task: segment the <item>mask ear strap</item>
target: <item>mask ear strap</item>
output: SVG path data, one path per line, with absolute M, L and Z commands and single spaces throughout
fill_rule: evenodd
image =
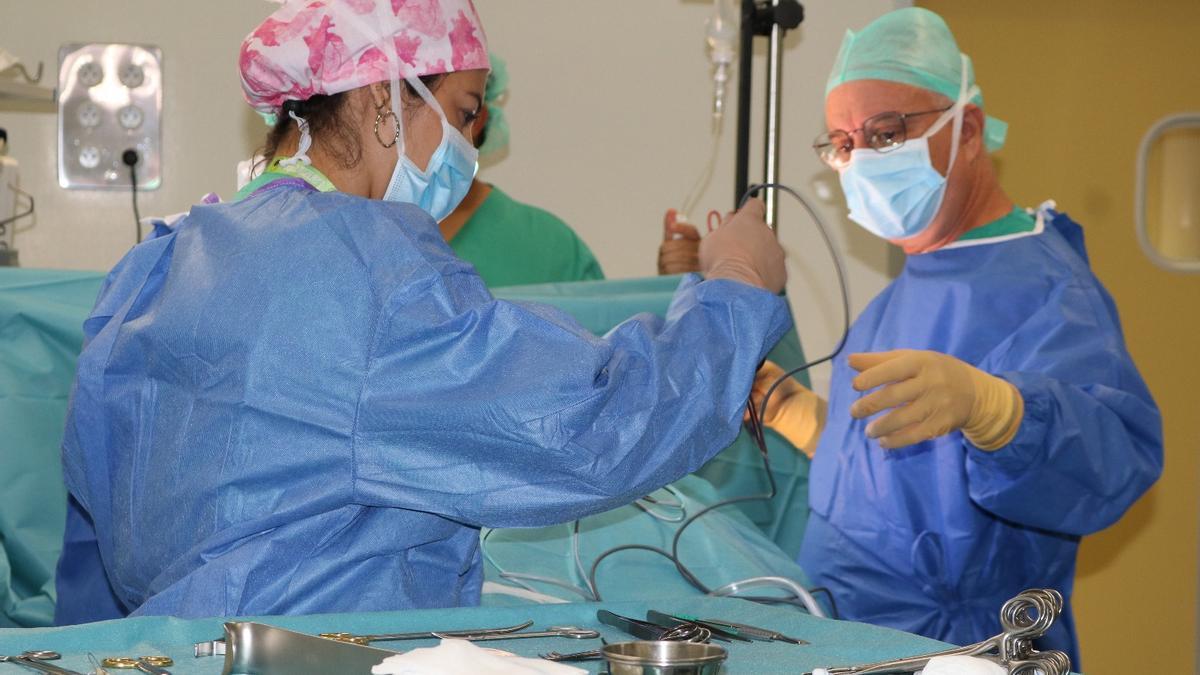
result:
M 961 60 L 961 79 L 959 99 L 937 120 L 923 136 L 927 138 L 937 133 L 949 121 L 953 119 L 951 152 L 947 169 L 947 176 L 953 168 L 957 155 L 961 136 L 965 107 L 979 92 L 978 86 L 967 87 L 968 79 L 969 58 L 964 54 L 960 54 Z
M 465 137 L 462 132 L 450 124 L 441 105 L 422 81 L 416 77 L 410 77 L 406 81 L 421 97 L 427 105 L 434 109 L 440 117 L 443 137 L 444 141 L 457 145 L 466 152 L 477 155 L 477 150 L 470 140 Z M 475 172 L 478 173 L 478 161 L 475 161 Z
M 952 171 L 957 155 L 961 138 L 965 107 L 978 90 L 978 86 L 968 89 L 968 74 L 970 65 L 968 57 L 964 54 L 960 54 L 961 60 L 961 79 L 959 100 L 955 104 L 955 115 L 952 136 L 951 154 L 947 170 L 947 175 Z
M 424 101 L 428 105 L 433 108 L 444 122 L 448 122 L 445 114 L 440 104 L 427 87 L 418 77 L 410 77 L 405 80 L 418 94 Z
M 977 85 L 967 90 L 967 73 L 971 67 L 971 63 L 966 54 L 959 54 L 962 59 L 962 83 L 959 87 L 959 100 L 954 103 L 954 131 L 949 135 L 952 139 L 950 147 L 950 162 L 946 169 L 946 173 L 950 174 L 950 169 L 954 168 L 954 160 L 958 159 L 959 149 L 959 144 L 962 140 L 962 118 L 966 113 L 967 104 L 979 90 Z
M 342 18 L 354 24 L 363 35 L 371 37 L 376 49 L 385 55 L 389 73 L 390 101 L 392 112 L 395 117 L 397 136 L 396 147 L 399 161 L 404 161 L 406 142 L 401 100 L 400 75 L 400 65 L 397 61 L 394 45 L 389 45 L 392 39 L 381 31 L 380 27 L 389 25 L 388 3 L 374 3 L 374 26 L 365 16 L 352 12 L 346 12 Z
M 288 110 L 288 116 L 297 123 L 300 136 L 298 143 L 298 149 L 295 155 L 289 158 L 278 161 L 280 166 L 290 166 L 298 164 L 311 165 L 311 161 L 307 154 L 312 144 L 312 138 L 308 122 L 303 118 L 297 115 L 293 110 Z
M 443 124 L 443 133 L 446 133 L 445 128 L 449 126 L 447 119 L 441 106 L 431 92 L 419 78 L 414 76 L 405 78 L 404 82 L 418 93 L 427 105 L 437 112 Z M 395 78 L 392 81 L 392 95 L 391 99 L 394 114 L 401 120 L 401 114 L 400 107 L 402 86 L 399 79 Z M 399 121 L 401 136 L 399 144 L 402 159 L 404 155 L 404 145 L 403 122 Z
M 396 123 L 397 135 L 397 139 L 396 146 L 398 154 L 398 161 L 403 161 L 405 156 L 406 138 L 404 119 L 402 114 L 400 78 L 396 69 L 393 69 L 390 81 L 390 91 L 389 95 L 391 108 Z

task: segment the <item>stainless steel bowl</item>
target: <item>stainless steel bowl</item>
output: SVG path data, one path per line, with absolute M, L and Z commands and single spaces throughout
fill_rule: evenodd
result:
M 612 675 L 717 675 L 727 657 L 726 649 L 713 645 L 682 642 L 643 641 L 610 644 L 603 647 L 602 654 L 607 661 Z

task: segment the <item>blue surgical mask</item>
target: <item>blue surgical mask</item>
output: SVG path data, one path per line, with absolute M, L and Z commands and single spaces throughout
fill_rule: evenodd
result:
M 919 138 L 907 140 L 898 148 L 882 153 L 870 148 L 853 150 L 848 165 L 839 171 L 840 180 L 850 211 L 850 218 L 873 234 L 888 240 L 906 239 L 920 234 L 927 230 L 940 208 L 945 194 L 947 179 L 934 168 L 930 157 L 928 139 L 953 118 L 952 144 L 947 172 L 953 171 L 960 141 L 964 107 L 976 93 L 976 88 L 966 89 L 966 67 L 964 62 L 963 88 L 958 101 L 948 110 Z
M 469 190 L 478 169 L 478 151 L 459 131 L 449 124 L 440 105 L 418 78 L 412 78 L 409 82 L 421 95 L 427 105 L 433 108 L 440 117 L 442 130 L 441 142 L 432 155 L 425 170 L 419 169 L 406 155 L 401 141 L 398 160 L 383 198 L 388 201 L 416 204 L 438 221 L 443 220 L 459 205 Z M 398 85 L 392 91 L 399 91 Z

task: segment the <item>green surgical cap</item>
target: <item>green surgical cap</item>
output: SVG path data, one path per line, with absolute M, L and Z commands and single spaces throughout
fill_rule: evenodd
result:
M 958 99 L 962 82 L 963 56 L 949 27 L 938 14 L 924 8 L 903 8 L 883 15 L 858 32 L 847 30 L 827 84 L 826 95 L 839 85 L 856 80 L 882 80 L 906 84 L 938 93 L 952 100 Z M 1007 130 L 1007 124 L 988 115 L 985 125 L 984 137 L 988 150 L 994 152 L 1003 146 Z M 975 85 L 973 68 L 970 59 L 966 57 L 967 89 Z M 983 96 L 979 92 L 970 101 L 983 108 Z
M 503 150 L 509 143 L 509 129 L 504 110 L 498 103 L 508 89 L 509 77 L 506 62 L 500 57 L 493 53 L 489 53 L 491 68 L 485 87 L 484 103 L 488 108 L 488 118 L 484 130 L 484 142 L 479 149 L 480 156 L 487 156 Z

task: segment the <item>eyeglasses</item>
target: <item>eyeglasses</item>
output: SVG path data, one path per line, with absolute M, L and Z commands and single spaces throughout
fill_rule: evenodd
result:
M 854 134 L 861 132 L 866 141 L 866 146 L 881 153 L 885 153 L 902 146 L 907 137 L 906 121 L 911 118 L 938 113 L 943 113 L 954 106 L 950 105 L 940 109 L 906 113 L 890 111 L 878 114 L 866 120 L 860 128 L 851 131 L 835 130 L 821 134 L 813 141 L 813 147 L 820 159 L 830 166 L 836 169 L 844 167 L 849 163 L 852 151 L 855 147 L 853 138 Z

